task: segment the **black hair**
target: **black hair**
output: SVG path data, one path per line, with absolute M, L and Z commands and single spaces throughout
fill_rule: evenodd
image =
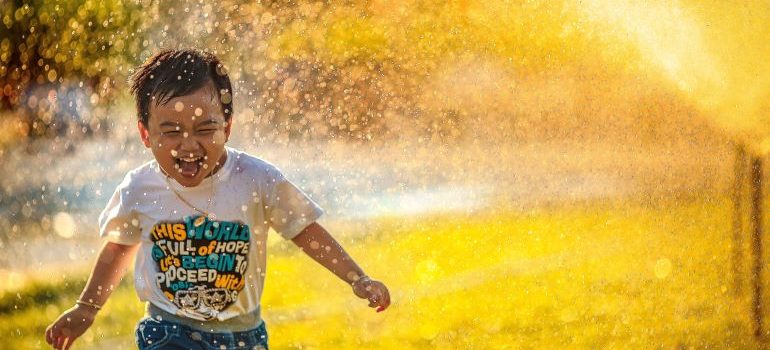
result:
M 147 59 L 145 63 L 138 67 L 135 73 L 131 77 L 131 92 L 135 97 L 139 120 L 148 128 L 150 104 L 154 97 L 156 106 L 164 104 L 174 98 L 187 95 L 196 91 L 204 86 L 209 82 L 213 82 L 216 89 L 225 119 L 229 123 L 233 112 L 232 107 L 232 88 L 230 79 L 223 65 L 215 55 L 195 49 L 164 49 Z

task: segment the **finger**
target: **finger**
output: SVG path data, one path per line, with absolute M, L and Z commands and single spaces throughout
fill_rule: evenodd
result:
M 376 296 L 377 304 L 378 306 L 376 311 L 379 312 L 383 311 L 388 307 L 390 303 L 390 299 L 389 294 L 387 290 L 384 286 L 385 285 L 378 285 L 378 288 L 376 288 Z
M 52 345 L 52 335 L 51 337 L 52 327 L 50 326 L 46 329 L 45 333 L 45 337 L 46 341 L 49 345 Z
M 369 302 L 369 307 L 374 307 L 377 305 L 378 305 L 380 299 L 376 292 L 370 292 L 370 294 L 368 298 Z
M 63 350 L 68 350 L 71 346 L 75 339 L 73 338 L 67 337 L 66 340 L 65 344 L 63 348 Z
M 385 310 L 389 307 L 390 304 L 388 303 L 381 303 L 378 307 L 376 311 L 379 312 L 381 312 Z
M 56 347 L 56 343 L 59 336 L 57 330 L 53 329 L 52 329 L 50 333 L 50 345 L 55 348 Z
M 66 342 L 67 342 L 68 339 L 67 336 L 62 335 L 59 339 L 60 339 L 58 346 L 58 348 L 59 350 L 63 350 Z
M 55 342 L 54 347 L 56 350 L 60 350 L 62 349 L 62 345 L 65 337 L 62 335 L 57 335 L 55 338 Z
M 385 288 L 383 292 L 384 298 L 384 306 L 387 308 L 391 303 L 391 298 L 388 290 L 386 289 Z

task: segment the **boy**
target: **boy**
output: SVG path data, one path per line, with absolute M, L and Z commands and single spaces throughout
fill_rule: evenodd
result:
M 195 50 L 163 50 L 139 67 L 132 79 L 132 92 L 135 96 L 139 116 L 138 127 L 142 143 L 151 150 L 155 159 L 128 173 L 100 216 L 100 235 L 106 239 L 86 286 L 74 307 L 64 312 L 46 331 L 46 341 L 57 349 L 67 349 L 92 323 L 97 313 L 121 280 L 130 261 L 135 257 L 135 288 L 141 300 L 147 302 L 147 316 L 137 325 L 136 338 L 139 349 L 267 349 L 267 335 L 260 308 L 266 261 L 266 237 L 269 227 L 291 240 L 312 258 L 352 286 L 354 294 L 369 301 L 369 306 L 381 311 L 390 305 L 390 297 L 385 285 L 368 277 L 316 220 L 323 211 L 269 163 L 226 146 L 232 126 L 232 87 L 228 76 L 216 56 Z

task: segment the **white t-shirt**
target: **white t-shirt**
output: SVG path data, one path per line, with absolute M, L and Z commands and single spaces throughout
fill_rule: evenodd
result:
M 270 227 L 286 239 L 293 238 L 322 215 L 322 209 L 291 182 L 274 166 L 249 154 L 227 147 L 227 159 L 223 167 L 215 174 L 205 179 L 197 186 L 188 189 L 160 171 L 157 161 L 153 160 L 129 172 L 118 186 L 99 218 L 101 236 L 112 242 L 131 245 L 140 244 L 135 263 L 135 287 L 139 298 L 170 314 L 202 321 L 216 320 L 223 321 L 242 315 L 258 313 L 265 278 L 266 260 L 266 237 Z M 190 206 L 214 215 L 207 218 Z

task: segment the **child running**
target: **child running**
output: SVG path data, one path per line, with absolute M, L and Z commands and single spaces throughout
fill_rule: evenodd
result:
M 134 283 L 139 299 L 146 303 L 146 315 L 136 326 L 136 339 L 139 349 L 268 349 L 268 337 L 260 306 L 266 270 L 266 238 L 270 228 L 299 247 L 313 259 L 351 286 L 355 295 L 369 301 L 369 306 L 381 311 L 390 305 L 390 295 L 384 284 L 369 277 L 322 226 L 315 221 L 323 214 L 321 208 L 270 163 L 225 145 L 231 133 L 233 109 L 231 82 L 219 59 L 212 54 L 193 49 L 162 50 L 140 66 L 132 77 L 132 92 L 136 100 L 139 134 L 143 144 L 153 152 L 153 160 L 129 172 L 118 186 L 99 218 L 100 236 L 106 240 L 84 289 L 76 303 L 46 329 L 46 341 L 56 349 L 67 349 L 89 328 L 134 259 Z

